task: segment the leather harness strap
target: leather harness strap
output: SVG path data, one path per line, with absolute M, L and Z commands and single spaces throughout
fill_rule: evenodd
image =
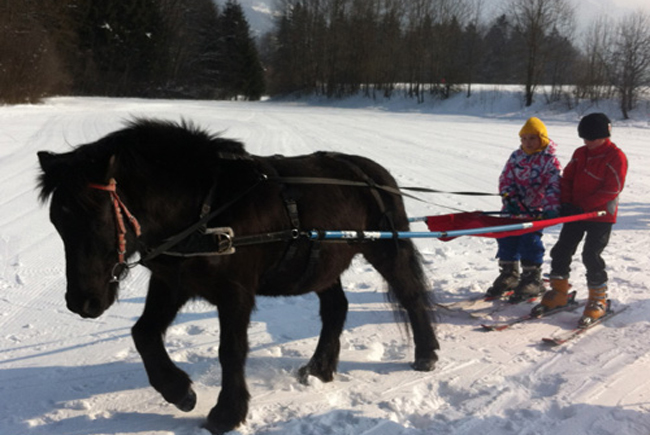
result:
M 116 181 L 112 177 L 107 185 L 96 184 L 92 183 L 88 185 L 90 188 L 109 192 L 111 199 L 115 218 L 118 242 L 118 247 L 117 251 L 118 255 L 118 264 L 125 264 L 126 244 L 126 237 L 127 229 L 124 220 L 124 215 L 126 216 L 137 237 L 141 236 L 141 227 L 135 216 L 132 215 L 126 206 L 119 197 L 116 190 Z

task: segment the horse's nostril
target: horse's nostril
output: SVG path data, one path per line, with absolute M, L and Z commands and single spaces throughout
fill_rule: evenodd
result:
M 100 295 L 98 295 L 89 291 L 84 292 L 82 291 L 68 291 L 65 296 L 67 304 L 67 308 L 72 312 L 77 314 L 84 318 L 97 318 L 105 311 L 110 304 L 107 299 L 104 298 Z
M 85 317 L 95 318 L 102 314 L 103 310 L 101 303 L 98 298 L 88 298 L 84 303 L 80 314 Z

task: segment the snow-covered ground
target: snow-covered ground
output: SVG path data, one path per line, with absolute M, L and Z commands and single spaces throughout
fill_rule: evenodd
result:
M 575 131 L 580 112 L 551 112 L 541 107 L 525 110 L 505 87 L 496 93 L 487 88 L 469 100 L 463 97 L 421 105 L 399 99 L 370 106 L 365 99 L 335 103 L 273 102 L 243 103 L 86 98 L 54 98 L 39 106 L 0 107 L 0 433 L 4 435 L 207 434 L 200 426 L 220 391 L 216 310 L 202 301 L 187 305 L 167 334 L 166 344 L 174 360 L 192 376 L 200 400 L 195 410 L 186 415 L 164 401 L 150 386 L 130 336 L 130 328 L 142 310 L 148 276 L 144 269 L 135 269 L 121 289 L 120 300 L 97 320 L 85 320 L 66 310 L 63 245 L 48 220 L 48 210 L 36 201 L 37 150 L 65 151 L 119 128 L 134 114 L 174 120 L 185 118 L 211 130 L 243 141 L 251 153 L 296 155 L 325 149 L 364 155 L 384 164 L 403 186 L 423 186 L 441 190 L 494 192 L 501 166 L 518 143 L 517 133 L 526 118 L 534 114 L 545 120 L 564 164 L 581 141 Z M 477 329 L 482 320 L 459 314 L 439 313 L 440 362 L 434 372 L 424 373 L 409 370 L 413 344 L 393 321 L 379 276 L 361 259 L 356 259 L 343 278 L 351 306 L 343 338 L 339 371 L 333 383 L 298 384 L 295 375 L 314 350 L 320 325 L 316 297 L 260 299 L 249 330 L 251 350 L 247 366 L 247 378 L 252 396 L 248 421 L 236 434 L 418 435 L 429 434 L 650 435 L 650 291 L 649 287 L 650 243 L 650 112 L 646 104 L 630 121 L 615 121 L 613 139 L 627 153 L 630 163 L 627 185 L 621 199 L 620 218 L 605 254 L 609 269 L 613 304 L 630 306 L 625 312 L 571 344 L 558 348 L 542 347 L 540 338 L 572 327 L 580 315 L 578 311 L 523 324 L 502 332 L 483 332 Z M 431 284 L 440 303 L 480 295 L 496 276 L 495 240 L 465 236 L 447 243 L 434 239 L 417 239 Z M 459 210 L 493 210 L 499 207 L 498 198 L 420 193 L 427 203 L 406 199 L 410 217 L 449 213 Z M 584 270 L 577 254 L 572 279 L 581 299 L 586 297 Z M 531 307 L 522 305 L 503 310 L 495 320 L 525 314 Z M 544 240 L 549 250 L 560 230 L 555 226 L 545 232 Z M 425 231 L 424 224 L 414 223 L 411 229 Z M 616 120 L 618 111 L 607 111 Z

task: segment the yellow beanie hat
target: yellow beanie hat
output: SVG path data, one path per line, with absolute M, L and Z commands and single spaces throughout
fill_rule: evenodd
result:
M 550 141 L 546 127 L 540 119 L 535 117 L 530 117 L 526 122 L 518 134 L 521 136 L 525 134 L 535 134 L 539 136 L 541 143 L 540 151 L 548 145 Z

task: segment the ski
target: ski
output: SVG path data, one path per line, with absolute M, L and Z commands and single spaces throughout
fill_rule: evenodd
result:
M 477 305 L 487 305 L 491 302 L 490 307 L 497 305 L 506 307 L 510 305 L 514 305 L 525 302 L 532 303 L 542 295 L 525 298 L 520 300 L 513 300 L 514 290 L 510 290 L 497 297 L 486 296 L 486 295 L 475 296 L 455 302 L 446 304 L 447 303 L 437 303 L 436 305 L 444 309 L 451 311 L 460 311 L 470 309 Z M 548 283 L 550 279 L 544 277 L 542 282 Z M 498 309 L 493 311 L 495 312 L 499 310 Z
M 587 326 L 580 327 L 580 326 L 573 329 L 552 337 L 546 337 L 542 338 L 543 343 L 553 346 L 559 346 L 579 337 L 592 328 L 599 325 L 620 313 L 626 310 L 629 306 L 625 306 L 620 309 L 614 310 L 609 307 L 605 315 Z
M 461 301 L 453 304 L 435 304 L 439 307 L 453 313 L 461 313 L 466 314 L 472 317 L 481 319 L 494 314 L 509 307 L 523 303 L 534 303 L 540 296 L 534 296 L 518 300 L 511 300 L 511 294 L 507 294 L 499 298 L 486 298 L 484 297 L 472 299 L 473 303 L 462 303 L 470 300 Z
M 442 308 L 450 310 L 461 310 L 465 309 L 470 308 L 475 305 L 482 303 L 503 301 L 507 301 L 509 297 L 513 295 L 515 291 L 510 291 L 503 294 L 499 297 L 492 297 L 483 295 L 472 297 L 459 301 L 447 304 L 442 303 L 436 304 Z
M 488 324 L 480 324 L 484 331 L 502 331 L 509 328 L 514 325 L 521 323 L 546 317 L 562 312 L 571 311 L 582 305 L 582 304 L 575 301 L 576 292 L 571 292 L 568 304 L 554 309 L 545 311 L 541 313 L 534 313 L 532 312 L 527 314 L 507 321 Z

